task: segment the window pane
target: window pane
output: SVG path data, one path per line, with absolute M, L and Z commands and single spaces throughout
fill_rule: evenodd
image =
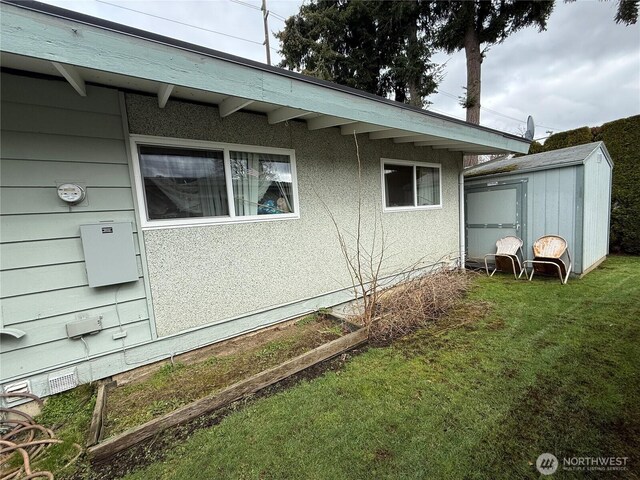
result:
M 384 169 L 386 207 L 414 206 L 413 166 L 409 166 L 385 164 Z
M 416 167 L 417 183 L 417 206 L 432 205 L 440 205 L 439 169 L 431 167 Z
M 222 151 L 209 151 L 167 147 L 139 146 L 140 165 L 144 184 L 147 208 L 147 215 L 150 220 L 160 219 L 223 216 L 229 214 L 224 169 L 224 157 Z
M 281 214 L 294 212 L 292 189 L 292 178 L 290 158 L 284 155 L 230 151 L 233 193 L 234 197 L 235 211 L 237 216 Z

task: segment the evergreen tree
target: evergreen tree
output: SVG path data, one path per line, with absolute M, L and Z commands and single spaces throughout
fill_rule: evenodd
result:
M 640 8 L 640 0 L 620 0 L 618 6 L 617 12 L 615 18 L 616 23 L 623 23 L 627 25 L 635 24 L 637 21 Z
M 628 26 L 636 23 L 638 19 L 638 16 L 640 8 L 640 0 L 619 0 L 615 18 L 615 23 L 622 23 Z M 573 3 L 577 0 L 565 0 L 565 3 Z
M 440 69 L 430 61 L 430 44 L 431 36 L 430 21 L 431 3 L 417 0 L 383 2 L 359 0 L 319 0 L 302 6 L 299 13 L 287 19 L 285 29 L 276 35 L 281 43 L 281 53 L 284 59 L 279 66 L 300 71 L 306 74 L 363 90 L 382 96 L 393 96 L 397 101 L 423 107 L 425 97 L 435 91 L 440 77 Z
M 436 36 L 436 45 L 449 53 L 464 49 L 467 63 L 467 76 L 466 97 L 463 101 L 463 105 L 466 109 L 466 118 L 469 123 L 480 124 L 481 90 L 481 64 L 488 48 L 492 45 L 501 43 L 510 35 L 525 27 L 536 25 L 541 31 L 546 29 L 546 22 L 553 9 L 554 1 L 538 1 L 494 0 L 488 1 L 474 0 L 472 1 L 456 1 L 436 2 L 437 14 L 439 19 Z

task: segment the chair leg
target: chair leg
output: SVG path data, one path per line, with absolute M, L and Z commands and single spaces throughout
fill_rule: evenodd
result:
M 556 267 L 558 271 L 559 278 L 561 282 L 561 284 L 563 284 L 565 283 L 563 278 L 562 271 L 559 265 L 556 265 Z
M 484 260 L 485 264 L 485 269 L 488 276 L 492 277 L 497 270 L 497 268 L 493 268 L 495 269 L 490 273 L 489 272 L 488 263 L 487 265 L 487 260 L 486 255 Z
M 522 265 L 521 268 L 520 272 L 518 276 L 518 280 L 519 279 L 522 277 L 523 273 L 527 279 L 528 277 L 528 275 L 526 271 L 526 266 Z
M 516 279 L 520 279 L 522 275 L 525 268 L 524 263 L 524 258 L 522 262 L 520 260 L 516 254 L 514 262 L 517 262 L 518 272 Z M 514 269 L 514 273 L 515 275 L 515 271 Z
M 571 269 L 572 269 L 572 265 L 570 261 L 568 268 L 567 266 L 566 268 L 566 272 L 567 272 L 564 280 L 564 284 L 566 284 L 570 275 Z
M 563 263 L 566 270 L 566 275 L 563 275 L 561 266 L 558 263 L 546 261 L 535 262 L 535 261 L 526 261 L 523 269 L 526 273 L 526 266 L 527 262 L 529 262 L 532 268 L 530 276 L 528 276 L 528 280 L 531 281 L 535 273 L 535 268 L 534 263 L 541 263 L 545 264 L 552 265 L 556 268 L 559 279 L 562 285 L 566 284 L 570 275 L 571 269 L 571 265 L 567 266 Z

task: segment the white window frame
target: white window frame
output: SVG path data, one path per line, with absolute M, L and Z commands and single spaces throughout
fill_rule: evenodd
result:
M 381 170 L 382 208 L 383 212 L 400 212 L 424 210 L 433 210 L 442 208 L 442 168 L 441 164 L 385 158 L 381 158 L 380 166 Z M 385 164 L 391 165 L 408 166 L 413 166 L 413 185 L 414 189 L 413 196 L 414 206 L 388 207 L 386 205 L 385 170 Z M 417 205 L 417 188 L 416 167 L 429 167 L 438 169 L 439 189 L 439 199 L 440 201 L 438 205 Z
M 216 142 L 177 138 L 141 135 L 130 135 L 130 146 L 133 163 L 133 169 L 141 228 L 146 230 L 155 229 L 177 228 L 210 225 L 217 225 L 235 223 L 247 223 L 273 221 L 295 220 L 300 218 L 300 205 L 298 195 L 297 175 L 295 153 L 294 149 L 288 149 Z M 138 149 L 140 145 L 186 148 L 197 150 L 212 150 L 223 151 L 225 175 L 229 212 L 229 216 L 149 220 L 147 214 L 147 205 Z M 287 213 L 267 215 L 236 216 L 233 197 L 230 158 L 230 151 L 284 155 L 288 156 L 290 160 L 292 180 L 292 192 L 294 208 L 294 213 Z

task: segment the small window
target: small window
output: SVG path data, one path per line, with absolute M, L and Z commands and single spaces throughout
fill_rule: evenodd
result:
M 298 218 L 294 155 L 292 150 L 223 144 L 186 140 L 170 139 L 171 145 L 162 145 L 168 140 L 158 137 L 132 136 L 132 143 L 137 154 L 136 176 L 139 183 L 139 204 L 145 206 L 146 211 L 142 219 L 143 227 L 156 228 L 214 223 L 237 222 Z
M 230 151 L 235 212 L 239 216 L 285 214 L 293 212 L 292 186 L 292 178 L 290 160 L 288 156 L 282 155 Z
M 432 167 L 416 166 L 417 198 L 417 206 L 440 206 L 440 167 Z
M 441 190 L 440 165 L 394 160 L 382 160 L 383 200 L 385 210 L 391 210 L 424 209 L 441 207 Z

